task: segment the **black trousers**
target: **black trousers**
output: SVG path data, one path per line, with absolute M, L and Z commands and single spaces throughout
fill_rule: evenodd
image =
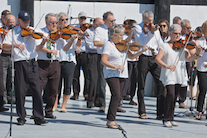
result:
M 3 63 L 1 55 L 0 58 L 0 107 L 3 106 L 4 102 L 3 100 L 4 90 L 3 77 Z
M 104 67 L 101 63 L 101 54 L 98 54 L 97 66 L 98 70 L 98 91 L 99 105 L 101 107 L 105 107 L 106 105 L 105 101 L 105 97 L 106 89 L 105 90 L 106 86 L 106 81 L 104 77 L 103 71 L 103 67 Z
M 28 86 L 28 84 L 32 93 L 33 105 L 33 114 L 35 118 L 44 118 L 43 113 L 43 105 L 41 93 L 40 88 L 39 72 L 38 68 L 38 64 L 35 60 L 29 62 L 27 61 L 19 61 L 15 62 L 15 88 L 16 106 L 16 110 L 20 120 L 25 120 L 26 115 L 25 106 L 25 97 L 27 92 Z
M 88 95 L 88 99 L 87 104 L 88 106 L 92 106 L 94 104 L 97 93 L 98 76 L 97 63 L 97 53 L 87 53 L 88 69 L 88 73 L 90 84 L 89 83 Z
M 107 78 L 106 81 L 108 84 L 110 89 L 111 95 L 111 99 L 109 105 L 109 107 L 107 115 L 107 119 L 110 121 L 115 121 L 116 115 L 117 110 L 121 95 L 121 94 L 124 84 L 125 79 L 123 78 L 119 78 L 115 77 L 113 78 Z
M 134 99 L 132 98 L 134 97 L 137 85 L 138 71 L 138 61 L 128 61 L 128 77 L 129 78 L 125 79 L 124 87 L 122 93 L 122 100 L 126 95 L 130 95 L 130 99 Z
M 4 91 L 4 101 L 6 101 L 12 97 L 11 92 L 11 56 L 10 54 L 6 54 L 2 53 L 1 55 L 3 62 L 3 75 Z
M 41 92 L 45 86 L 46 80 L 48 84 L 48 92 L 47 103 L 45 107 L 45 114 L 52 114 L 53 112 L 52 110 L 55 102 L 58 89 L 60 77 L 60 65 L 59 61 L 54 61 L 50 63 L 51 62 L 47 61 L 38 60 L 40 77 L 39 76 L 40 82 L 40 86 Z
M 70 62 L 64 61 L 60 63 L 61 67 L 60 84 L 59 82 L 58 93 L 58 98 L 62 97 L 61 96 L 62 85 L 62 81 L 64 78 L 64 87 L 63 94 L 68 95 L 72 94 L 71 93 L 71 89 L 73 78 L 75 66 L 75 63 L 74 62 Z
M 76 59 L 77 63 L 75 67 L 74 75 L 73 80 L 73 89 L 74 95 L 77 95 L 78 96 L 80 92 L 80 83 L 79 79 L 80 75 L 80 67 L 82 67 L 84 75 L 84 86 L 83 95 L 88 95 L 89 82 L 88 72 L 87 63 L 87 53 L 83 52 L 78 54 L 76 52 Z
M 198 98 L 197 110 L 198 112 L 202 112 L 203 110 L 203 106 L 205 99 L 205 97 L 207 89 L 207 72 L 202 72 L 198 71 L 198 76 L 199 88 L 200 92 Z
M 161 69 L 155 62 L 155 57 L 153 56 L 148 56 L 142 55 L 139 57 L 138 72 L 138 89 L 137 93 L 138 97 L 138 111 L 139 115 L 146 113 L 144 99 L 144 94 L 145 82 L 148 71 L 151 73 L 154 79 L 157 86 L 157 116 L 162 116 L 164 108 L 163 106 L 165 93 L 163 84 L 162 83 L 159 79 L 160 75 Z
M 180 87 L 181 89 L 181 85 L 180 84 L 176 84 L 174 85 L 168 85 L 166 86 L 167 92 L 166 97 L 164 101 L 164 114 L 163 121 L 173 121 L 174 119 L 174 111 L 177 95 L 178 94 Z

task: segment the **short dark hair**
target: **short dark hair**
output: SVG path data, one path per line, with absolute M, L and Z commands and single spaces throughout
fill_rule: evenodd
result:
M 173 23 L 177 22 L 178 20 L 182 20 L 179 16 L 175 16 L 173 19 Z
M 126 19 L 128 20 L 125 20 L 123 24 L 126 25 L 132 26 L 132 24 L 137 23 L 136 21 L 131 19 Z
M 110 11 L 109 11 L 103 14 L 103 20 L 106 20 L 107 19 L 109 15 L 113 15 L 114 14 Z
M 3 10 L 5 11 L 1 11 L 3 12 L 0 14 L 5 16 L 12 13 L 8 10 Z

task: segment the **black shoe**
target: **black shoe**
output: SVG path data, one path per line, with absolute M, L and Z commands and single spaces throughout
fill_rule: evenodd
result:
M 17 121 L 18 121 L 17 125 L 24 125 L 26 121 L 27 120 L 25 120 L 18 118 Z
M 79 98 L 79 96 L 74 95 L 69 99 L 74 100 L 75 100 Z
M 129 101 L 130 100 L 130 96 L 128 95 L 126 96 L 125 97 L 124 95 L 123 100 L 125 100 Z
M 34 115 L 33 114 L 30 118 L 30 119 L 34 119 Z
M 9 110 L 9 109 L 2 106 L 0 108 L 0 112 L 4 112 Z
M 49 122 L 43 119 L 37 118 L 34 119 L 35 125 L 39 125 L 48 123 Z
M 45 116 L 46 118 L 57 119 L 55 118 L 57 117 L 52 114 L 46 114 Z

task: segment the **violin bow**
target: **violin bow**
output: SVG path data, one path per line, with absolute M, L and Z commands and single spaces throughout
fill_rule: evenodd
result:
M 39 24 L 45 14 L 45 12 L 41 17 L 34 29 L 34 32 L 35 30 Z M 30 39 L 30 36 L 25 45 L 26 47 L 27 44 Z
M 123 64 L 124 67 L 126 61 L 129 49 L 130 44 L 129 44 L 134 33 L 134 32 L 133 30 L 129 36 L 130 39 L 129 40 L 127 44 L 128 46 L 127 47 L 126 54 Z
M 186 48 L 188 41 L 189 43 L 190 37 L 191 37 L 193 32 L 191 32 L 186 42 L 181 54 L 177 62 L 176 61 L 176 65 L 177 67 L 178 63 L 180 60 L 184 52 L 185 47 Z

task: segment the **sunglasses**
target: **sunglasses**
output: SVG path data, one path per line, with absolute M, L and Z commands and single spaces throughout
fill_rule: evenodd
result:
M 68 21 L 68 18 L 64 19 L 61 19 L 61 21 L 65 21 L 64 20 Z
M 112 23 L 116 21 L 116 19 L 112 20 L 110 22 Z
M 181 33 L 172 33 L 176 35 L 181 35 Z
M 186 27 L 185 25 L 186 29 L 191 29 L 191 27 Z
M 164 27 L 165 29 L 166 25 L 160 25 L 160 28 Z
M 84 20 L 82 19 L 86 20 L 86 17 L 80 17 L 80 19 L 81 19 Z

